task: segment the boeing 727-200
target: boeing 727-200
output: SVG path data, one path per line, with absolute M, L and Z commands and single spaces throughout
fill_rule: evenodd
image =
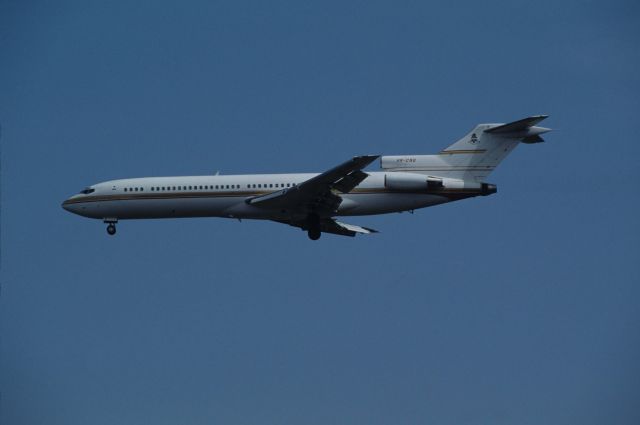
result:
M 323 232 L 348 236 L 375 233 L 373 229 L 339 222 L 334 217 L 382 214 L 413 210 L 477 196 L 484 196 L 496 193 L 497 187 L 484 180 L 519 143 L 529 144 L 543 142 L 541 135 L 551 129 L 535 126 L 548 116 L 538 115 L 506 124 L 480 124 L 460 140 L 435 155 L 357 156 L 321 174 L 271 174 L 153 177 L 112 180 L 90 186 L 63 202 L 62 208 L 79 215 L 103 220 L 110 235 L 116 234 L 116 224 L 119 220 L 160 218 L 215 217 L 270 220 L 295 226 L 307 232 L 310 239 L 318 240 Z M 379 157 L 382 171 L 366 172 L 362 170 Z

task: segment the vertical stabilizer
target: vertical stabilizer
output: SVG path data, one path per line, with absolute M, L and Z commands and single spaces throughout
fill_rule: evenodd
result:
M 387 171 L 403 171 L 482 182 L 520 142 L 529 143 L 538 143 L 543 141 L 540 135 L 551 130 L 547 128 L 534 126 L 539 122 L 546 118 L 546 114 L 530 117 L 507 124 L 480 124 L 459 140 L 443 150 L 438 155 L 421 155 L 387 156 L 381 158 L 381 167 Z

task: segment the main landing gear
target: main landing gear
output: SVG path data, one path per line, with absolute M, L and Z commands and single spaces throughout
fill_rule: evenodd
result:
M 308 237 L 312 240 L 318 240 L 321 236 L 321 231 L 317 229 L 309 229 L 308 232 Z
M 321 236 L 322 233 L 320 227 L 320 220 L 318 214 L 310 214 L 307 219 L 307 227 L 308 235 L 309 239 L 314 240 L 318 240 Z
M 117 219 L 105 219 L 103 222 L 108 224 L 107 229 L 107 233 L 110 235 L 115 235 L 116 233 L 116 228 L 115 224 L 117 223 Z

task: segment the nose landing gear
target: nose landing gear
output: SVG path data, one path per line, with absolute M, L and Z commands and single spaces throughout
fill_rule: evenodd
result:
M 108 224 L 107 229 L 107 233 L 110 235 L 115 235 L 116 233 L 116 228 L 115 224 L 117 223 L 117 219 L 103 219 L 104 223 Z

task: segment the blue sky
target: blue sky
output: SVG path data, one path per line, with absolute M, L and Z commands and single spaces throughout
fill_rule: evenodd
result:
M 2 125 L 0 422 L 8 424 L 210 424 L 424 424 L 637 424 L 640 420 L 640 394 L 639 227 L 637 114 L 640 109 L 640 9 L 636 2 L 376 2 L 5 2 L 0 3 L 0 121 Z M 555 129 L 544 144 L 519 147 L 490 178 L 499 194 L 403 214 L 354 218 L 350 222 L 380 229 L 381 234 L 353 239 L 327 235 L 315 244 L 297 229 L 270 223 L 216 219 L 121 222 L 116 237 L 107 237 L 103 223 L 71 215 L 60 208 L 61 201 L 89 184 L 122 177 L 225 173 L 323 171 L 355 155 L 434 153 L 482 122 L 506 122 L 542 112 L 552 116 L 543 124 Z

